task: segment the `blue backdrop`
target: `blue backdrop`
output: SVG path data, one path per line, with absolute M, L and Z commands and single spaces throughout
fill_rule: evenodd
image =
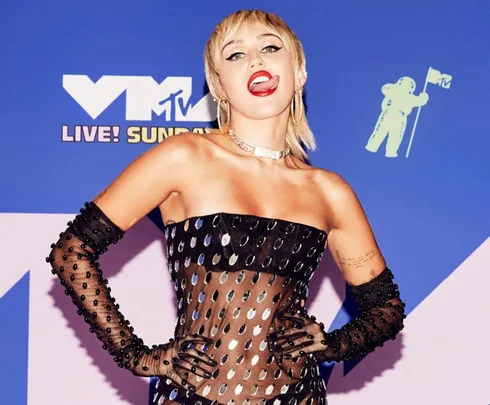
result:
M 236 0 L 204 2 L 196 0 L 167 1 L 43 2 L 6 0 L 2 3 L 0 15 L 0 69 L 1 107 L 0 169 L 2 197 L 0 203 L 2 240 L 22 247 L 14 252 L 6 249 L 7 263 L 1 273 L 18 271 L 16 276 L 5 277 L 0 292 L 1 357 L 0 390 L 8 405 L 48 403 L 28 394 L 29 340 L 38 338 L 29 334 L 29 290 L 34 287 L 28 276 L 34 271 L 49 273 L 47 265 L 41 263 L 57 233 L 33 227 L 32 218 L 49 214 L 75 214 L 83 203 L 111 182 L 136 156 L 181 128 L 200 131 L 210 127 L 216 111 L 205 108 L 210 100 L 205 83 L 202 56 L 205 43 L 215 25 L 228 13 L 241 8 L 262 8 L 279 14 L 303 41 L 307 59 L 308 81 L 306 87 L 307 115 L 320 149 L 311 154 L 312 164 L 339 173 L 353 186 L 364 206 L 386 260 L 395 273 L 409 315 L 488 239 L 490 227 L 489 155 L 490 145 L 490 80 L 490 2 L 484 1 L 449 2 L 432 0 L 416 3 L 385 1 L 322 1 L 312 2 Z M 401 136 L 397 157 L 386 157 L 386 141 Z M 339 311 L 329 329 L 338 327 L 347 320 L 343 308 L 334 308 Z M 369 139 L 383 140 L 379 149 L 366 150 Z M 21 252 L 33 262 L 21 267 L 15 255 Z M 470 291 L 460 291 L 464 297 L 475 299 Z M 348 393 L 335 404 L 347 403 Z M 13 227 L 24 226 L 23 232 L 13 231 Z M 35 237 L 44 234 L 42 245 Z M 34 256 L 31 245 L 39 245 Z

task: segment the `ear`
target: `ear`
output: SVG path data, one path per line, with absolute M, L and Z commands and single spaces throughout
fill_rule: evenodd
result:
M 307 74 L 305 69 L 303 68 L 298 71 L 296 82 L 297 89 L 299 89 L 303 88 L 306 82 L 307 78 Z

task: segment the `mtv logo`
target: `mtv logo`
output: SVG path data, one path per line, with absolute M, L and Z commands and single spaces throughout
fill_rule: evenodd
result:
M 427 74 L 427 82 L 430 83 L 434 84 L 446 89 L 449 89 L 451 85 L 452 81 L 452 76 L 448 74 L 444 74 L 437 70 L 431 67 L 430 67 Z

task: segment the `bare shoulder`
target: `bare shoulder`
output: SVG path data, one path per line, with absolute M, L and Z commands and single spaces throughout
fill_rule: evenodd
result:
M 323 201 L 332 216 L 331 220 L 334 227 L 339 227 L 346 222 L 347 218 L 353 215 L 359 215 L 364 216 L 364 212 L 361 204 L 353 188 L 342 176 L 335 172 L 320 168 L 315 168 L 314 178 Z
M 352 198 L 354 193 L 354 191 L 350 185 L 340 174 L 321 168 L 315 168 L 315 178 L 324 198 L 328 201 L 338 201 L 340 202 L 345 199 Z
M 333 259 L 340 270 L 348 284 L 357 286 L 372 280 L 386 267 L 386 262 L 378 246 L 373 230 L 362 205 L 355 192 L 348 182 L 337 173 L 322 170 L 318 172 L 318 179 L 323 200 L 330 213 L 332 227 L 328 237 L 328 247 Z
M 198 134 L 190 132 L 186 132 L 166 138 L 166 139 L 155 147 L 155 153 L 163 154 L 172 159 L 180 159 L 187 160 L 195 155 L 199 149 L 200 139 L 202 136 Z
M 180 168 L 185 169 L 185 173 L 192 173 L 193 168 L 198 167 L 209 159 L 210 142 L 201 134 L 190 132 L 186 132 L 178 135 L 173 135 L 154 147 L 156 153 L 161 160 L 161 167 L 166 170 L 166 175 L 174 175 L 167 170 L 178 165 Z M 182 177 L 182 170 L 174 172 L 177 177 Z
M 195 165 L 199 163 L 195 157 L 199 154 L 199 134 L 183 133 L 168 138 L 139 155 L 123 170 L 111 184 L 97 194 L 93 199 L 104 213 L 123 230 L 128 230 L 146 214 L 154 208 L 167 200 L 172 193 L 179 193 L 195 181 L 194 177 L 196 172 Z
M 214 131 L 206 134 L 201 134 L 190 132 L 183 133 L 166 139 L 163 143 L 167 142 L 173 138 L 172 143 L 169 147 L 176 150 L 180 150 L 184 156 L 188 158 L 191 157 L 196 160 L 196 164 L 199 159 L 208 159 L 214 157 L 218 149 L 222 149 L 220 145 L 226 137 L 224 134 Z

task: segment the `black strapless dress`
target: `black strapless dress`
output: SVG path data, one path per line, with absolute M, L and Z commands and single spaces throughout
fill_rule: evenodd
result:
M 146 346 L 119 309 L 98 262 L 99 256 L 123 237 L 124 232 L 92 202 L 88 202 L 51 247 L 47 260 L 81 315 L 120 368 L 126 368 L 137 376 L 159 377 L 153 400 L 155 404 L 232 405 L 327 404 L 325 384 L 319 373 L 318 361 L 343 361 L 362 358 L 389 339 L 394 339 L 403 326 L 404 308 L 393 273 L 386 267 L 375 279 L 350 289 L 354 299 L 359 305 L 360 315 L 340 328 L 325 334 L 321 323 L 314 325 L 322 328 L 320 349 L 304 351 L 299 357 L 287 358 L 279 353 L 274 340 L 282 329 L 296 328 L 299 314 L 310 323 L 315 317 L 304 318 L 309 283 L 323 256 L 327 245 L 326 231 L 305 224 L 244 214 L 218 213 L 189 218 L 166 227 L 168 267 L 176 293 L 178 316 L 173 338 L 161 345 Z M 199 363 L 203 356 L 217 363 L 213 368 L 213 374 L 205 375 L 196 372 Z M 201 359 L 194 358 L 191 368 L 185 366 L 186 358 L 197 351 Z M 190 335 L 193 347 L 181 347 Z
M 327 245 L 327 235 L 325 231 L 304 224 L 277 219 L 221 212 L 187 219 L 167 226 L 165 230 L 167 244 L 168 268 L 177 295 L 178 317 L 175 332 L 176 337 L 194 333 L 212 338 L 215 343 L 203 349 L 219 363 L 211 380 L 196 375 L 184 373 L 197 390 L 191 396 L 183 387 L 174 386 L 170 379 L 160 378 L 156 385 L 154 404 L 179 403 L 200 405 L 231 404 L 327 404 L 325 383 L 319 374 L 318 361 L 310 354 L 280 363 L 271 349 L 268 334 L 290 326 L 288 320 L 281 317 L 282 313 L 300 307 L 308 298 L 308 284 L 320 262 Z

